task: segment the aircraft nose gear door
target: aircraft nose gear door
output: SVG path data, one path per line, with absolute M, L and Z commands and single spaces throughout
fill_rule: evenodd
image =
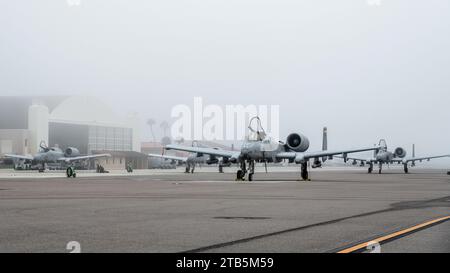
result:
M 249 174 L 248 179 L 249 181 L 253 181 L 253 176 L 255 172 L 255 161 L 251 160 L 249 163 Z

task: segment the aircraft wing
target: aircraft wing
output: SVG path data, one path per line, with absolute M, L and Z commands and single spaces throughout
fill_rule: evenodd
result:
M 358 161 L 366 163 L 367 162 L 371 162 L 376 160 L 374 159 L 369 160 L 366 158 L 367 159 L 352 157 L 347 157 L 347 160 Z M 339 155 L 334 157 L 338 158 L 343 158 L 345 157 L 341 156 L 340 157 Z
M 111 155 L 109 154 L 97 154 L 93 155 L 78 156 L 74 157 L 62 157 L 57 160 L 62 161 L 68 162 L 84 160 L 98 158 L 107 157 L 111 157 Z
M 176 150 L 195 153 L 202 154 L 206 154 L 221 157 L 231 158 L 232 157 L 238 157 L 241 153 L 237 151 L 230 151 L 218 149 L 209 148 L 197 147 L 192 147 L 176 145 L 167 145 L 164 147 L 168 150 Z
M 27 160 L 33 160 L 33 156 L 29 155 L 17 155 L 9 154 L 5 154 L 4 157 L 16 159 Z
M 294 159 L 296 163 L 301 163 L 302 161 L 306 161 L 312 158 L 316 158 L 327 157 L 338 155 L 345 155 L 349 153 L 355 153 L 374 150 L 380 149 L 377 147 L 369 147 L 371 148 L 353 149 L 337 151 L 330 151 L 306 152 L 303 153 L 299 152 L 282 152 L 278 154 L 277 153 L 277 158 L 284 159 Z
M 429 160 L 439 158 L 450 157 L 450 155 L 439 155 L 441 156 L 437 156 L 421 157 L 417 157 L 402 159 L 400 159 L 398 160 L 404 163 L 412 162 L 416 161 Z
M 163 159 L 174 160 L 184 162 L 186 162 L 188 158 L 186 157 L 181 157 L 166 155 L 152 154 L 148 154 L 149 157 L 161 158 Z

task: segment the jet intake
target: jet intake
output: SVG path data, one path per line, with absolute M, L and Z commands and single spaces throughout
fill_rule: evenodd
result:
M 402 158 L 406 157 L 406 150 L 400 147 L 396 148 L 394 154 L 396 155 L 394 156 L 398 158 Z
M 79 150 L 75 148 L 71 147 L 68 147 L 65 151 L 65 156 L 68 157 L 72 157 L 79 156 L 80 154 Z
M 288 135 L 285 146 L 286 144 L 287 149 L 297 152 L 304 152 L 308 150 L 310 144 L 308 138 L 303 135 L 297 133 L 293 133 L 289 135 Z

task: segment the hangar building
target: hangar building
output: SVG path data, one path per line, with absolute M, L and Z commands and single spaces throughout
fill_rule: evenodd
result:
M 140 121 L 136 113 L 125 117 L 120 117 L 107 105 L 98 98 L 87 96 L 40 96 L 38 97 L 0 97 L 0 156 L 7 153 L 16 154 L 34 154 L 39 151 L 39 146 L 42 141 L 51 146 L 58 146 L 63 149 L 69 147 L 77 147 L 82 154 L 90 154 L 104 152 L 112 154 L 112 158 L 102 160 L 101 164 L 108 168 L 123 168 L 127 162 L 132 162 L 136 169 L 148 166 L 147 158 L 140 154 L 141 147 L 140 142 Z

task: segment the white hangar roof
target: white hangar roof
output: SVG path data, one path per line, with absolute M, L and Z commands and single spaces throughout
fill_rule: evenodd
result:
M 50 122 L 77 124 L 102 126 L 119 127 L 131 128 L 132 126 L 128 124 L 125 119 L 117 115 L 111 108 L 98 98 L 87 96 L 73 96 L 65 99 L 60 103 L 51 111 L 49 119 Z

